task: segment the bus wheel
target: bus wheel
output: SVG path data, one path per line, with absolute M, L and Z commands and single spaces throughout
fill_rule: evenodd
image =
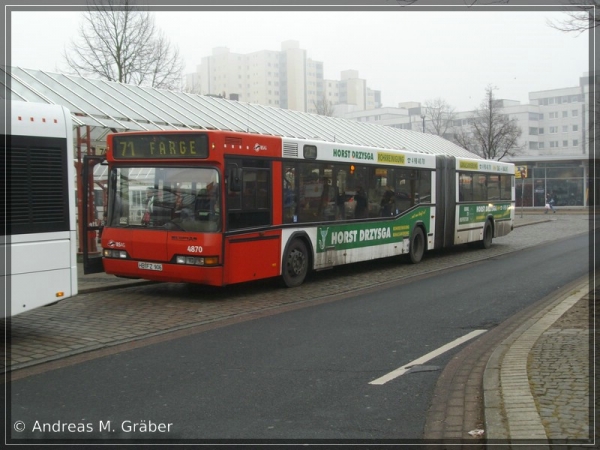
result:
M 296 287 L 303 283 L 308 272 L 308 262 L 309 260 L 307 248 L 303 241 L 299 239 L 294 239 L 289 245 L 284 255 L 282 271 L 282 279 L 286 287 Z
M 481 242 L 480 243 L 481 248 L 485 249 L 489 249 L 491 247 L 492 243 L 493 235 L 492 226 L 489 220 L 487 220 L 484 226 L 483 234 L 483 238 Z
M 425 247 L 425 241 L 423 232 L 420 227 L 416 227 L 411 238 L 410 244 L 409 251 L 410 262 L 414 264 L 419 263 L 424 255 Z

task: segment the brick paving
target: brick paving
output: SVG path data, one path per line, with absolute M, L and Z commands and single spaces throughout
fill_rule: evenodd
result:
M 420 265 L 412 265 L 392 259 L 355 264 L 313 275 L 299 288 L 283 289 L 272 280 L 230 286 L 226 288 L 196 287 L 167 283 L 159 284 L 118 279 L 104 274 L 80 276 L 80 294 L 50 307 L 45 307 L 16 316 L 9 323 L 10 353 L 2 370 L 14 371 L 42 363 L 130 342 L 136 342 L 163 334 L 276 310 L 282 307 L 301 307 L 333 298 L 337 295 L 454 267 L 513 252 L 561 238 L 589 231 L 590 219 L 587 214 L 569 214 L 560 212 L 551 216 L 528 214 L 515 220 L 515 230 L 507 236 L 496 239 L 490 250 L 477 250 L 464 246 L 426 256 Z M 451 361 L 440 376 L 425 429 L 424 438 L 451 443 L 483 444 L 489 437 L 486 432 L 480 437 L 470 435 L 469 431 L 485 428 L 484 391 L 482 383 L 492 351 L 503 343 L 521 325 L 517 318 L 513 318 L 474 341 Z M 577 349 L 577 363 L 565 363 L 578 380 L 567 393 L 577 392 L 573 420 L 580 424 L 585 406 L 586 380 L 580 375 L 590 373 L 580 358 L 587 352 L 582 342 L 590 337 L 581 325 L 584 308 L 576 307 L 578 327 L 562 328 L 563 320 L 558 320 L 538 342 L 532 342 L 529 362 L 532 390 L 536 396 L 544 429 L 550 439 L 565 439 L 565 431 L 555 417 L 566 413 L 562 406 L 552 409 L 553 400 L 561 401 L 566 394 L 554 394 L 548 386 L 546 367 L 537 363 L 552 359 L 549 354 L 559 354 L 563 348 Z M 502 406 L 503 399 L 487 395 L 485 406 Z M 581 425 L 571 436 L 581 436 L 590 430 Z M 561 380 L 557 375 L 555 384 Z
M 592 406 L 590 392 L 590 353 L 589 296 L 584 296 L 548 329 L 542 334 L 529 355 L 528 366 L 531 388 L 544 430 L 548 438 L 554 441 L 566 441 L 587 439 L 590 434 L 590 413 Z
M 541 305 L 530 311 L 521 315 L 520 325 L 509 327 L 515 330 L 499 345 L 495 348 L 487 364 L 483 379 L 486 429 L 488 442 L 500 442 L 515 445 L 546 445 L 551 447 L 568 444 L 568 448 L 584 448 L 593 444 L 594 438 L 590 425 L 593 415 L 591 401 L 593 392 L 590 387 L 592 376 L 589 369 L 591 333 L 589 307 L 595 298 L 594 287 L 589 285 L 589 277 L 583 277 L 560 290 Z

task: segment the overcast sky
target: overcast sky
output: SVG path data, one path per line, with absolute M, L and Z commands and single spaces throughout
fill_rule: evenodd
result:
M 185 73 L 193 72 L 203 56 L 210 56 L 214 47 L 228 47 L 232 53 L 248 53 L 263 50 L 280 50 L 283 40 L 296 40 L 311 59 L 323 62 L 325 79 L 339 79 L 341 70 L 356 69 L 370 88 L 381 91 L 383 106 L 396 106 L 400 102 L 411 101 L 424 102 L 441 96 L 459 111 L 477 108 L 483 97 L 487 84 L 495 85 L 497 97 L 528 103 L 528 92 L 577 86 L 582 75 L 589 70 L 589 39 L 586 33 L 578 35 L 561 32 L 549 26 L 548 21 L 560 21 L 566 17 L 562 12 L 538 11 L 390 11 L 382 12 L 271 12 L 267 11 L 233 12 L 155 12 L 156 24 L 179 49 L 186 65 Z M 61 53 L 78 34 L 82 12 L 12 12 L 12 33 L 9 39 L 12 53 L 11 66 L 57 72 L 66 67 Z

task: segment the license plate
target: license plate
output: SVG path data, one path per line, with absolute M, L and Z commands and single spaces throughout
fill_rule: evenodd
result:
M 138 262 L 138 267 L 139 269 L 148 270 L 161 271 L 163 270 L 162 265 L 163 264 L 156 263 Z

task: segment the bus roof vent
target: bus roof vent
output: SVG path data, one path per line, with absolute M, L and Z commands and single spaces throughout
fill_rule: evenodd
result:
M 241 146 L 242 144 L 242 139 L 238 137 L 225 137 L 225 145 L 228 146 Z
M 284 142 L 283 145 L 283 156 L 286 157 L 298 157 L 298 144 L 296 143 L 288 142 Z

